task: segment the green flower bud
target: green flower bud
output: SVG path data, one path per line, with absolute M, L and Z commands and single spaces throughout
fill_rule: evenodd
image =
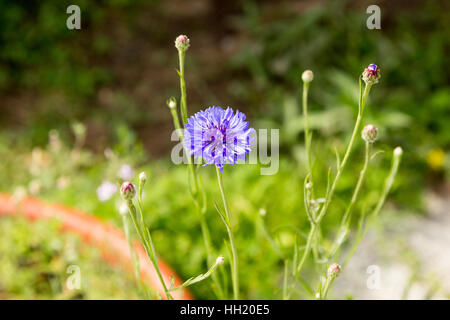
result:
M 173 109 L 176 108 L 177 105 L 176 100 L 174 97 L 169 98 L 166 102 L 166 103 L 169 108 L 169 109 Z
M 341 266 L 338 264 L 333 264 L 329 266 L 327 273 L 328 278 L 333 279 L 334 279 L 339 275 L 341 270 Z
M 216 260 L 216 264 L 221 265 L 223 264 L 225 260 L 223 256 L 219 256 Z
M 403 153 L 403 152 L 402 148 L 398 146 L 398 148 L 397 146 L 394 150 L 394 155 L 398 157 L 402 155 Z
M 364 140 L 369 143 L 373 143 L 376 141 L 378 133 L 378 131 L 376 127 L 370 124 L 364 127 L 361 134 L 363 139 Z
M 302 81 L 307 83 L 312 82 L 312 81 L 314 77 L 313 72 L 310 70 L 305 70 L 302 74 Z
M 180 35 L 176 38 L 175 42 L 175 46 L 178 50 L 182 51 L 186 51 L 189 47 L 190 46 L 190 42 L 189 38 L 185 35 Z
M 146 183 L 145 182 L 147 181 L 147 176 L 145 172 L 141 172 L 139 175 L 139 181 L 142 185 Z

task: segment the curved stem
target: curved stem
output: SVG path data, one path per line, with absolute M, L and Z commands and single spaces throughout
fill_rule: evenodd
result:
M 157 273 L 157 275 L 162 285 L 165 294 L 167 299 L 173 300 L 173 298 L 168 291 L 167 287 L 160 271 L 155 250 L 150 234 L 147 228 L 143 225 L 140 227 L 136 219 L 137 213 L 136 208 L 130 199 L 127 203 L 133 223 L 141 241 Z M 145 232 L 141 229 L 144 228 Z
M 331 202 L 335 189 L 350 155 L 353 145 L 361 124 L 362 115 L 367 98 L 370 91 L 371 85 L 366 85 L 364 89 L 364 93 L 362 95 L 360 91 L 358 114 L 351 138 L 348 145 L 343 159 L 337 171 L 336 175 L 329 192 L 328 192 L 324 203 L 316 220 L 316 224 L 311 228 L 310 235 L 308 238 L 314 238 L 316 230 L 315 226 L 319 224 L 325 215 Z M 307 246 L 303 254 L 302 261 L 306 260 L 307 255 L 308 256 L 311 249 L 311 245 Z M 297 274 L 300 274 L 303 264 L 299 264 L 297 270 Z M 361 79 L 360 82 L 361 85 Z
M 133 263 L 135 275 L 135 279 L 137 283 L 139 290 L 145 297 L 145 299 L 148 299 L 148 293 L 142 281 L 140 274 L 140 262 L 135 250 L 134 249 L 130 233 L 129 225 L 127 216 L 121 214 L 122 216 L 122 220 L 124 232 L 129 248 L 131 258 Z
M 391 167 L 389 174 L 385 181 L 381 196 L 379 199 L 375 208 L 370 215 L 369 219 L 374 219 L 379 213 L 383 205 L 395 179 L 401 160 L 401 154 L 396 154 L 394 150 L 394 152 Z M 360 227 L 360 232 L 357 234 L 355 242 L 345 260 L 343 265 L 345 266 L 349 260 L 356 250 L 360 242 L 365 235 L 367 231 L 368 227 L 368 221 L 365 225 Z
M 368 167 L 370 159 L 370 157 L 371 143 L 367 142 L 366 141 L 365 150 L 365 158 L 363 167 L 360 173 L 358 181 L 351 199 L 351 201 L 347 209 L 342 222 L 345 223 L 347 222 L 349 218 L 353 208 L 357 200 L 359 193 L 361 187 L 365 177 Z
M 347 235 L 347 230 L 346 232 L 347 225 L 350 219 L 351 213 L 353 212 L 353 208 L 356 202 L 367 171 L 370 160 L 370 155 L 372 143 L 366 142 L 365 147 L 365 158 L 362 170 L 361 171 L 355 188 L 350 202 L 343 217 L 339 228 L 331 249 L 328 255 L 328 259 L 334 256 L 339 248 L 345 240 Z
M 234 299 L 237 300 L 239 299 L 239 286 L 238 263 L 238 258 L 232 230 L 230 213 L 229 212 L 227 199 L 224 191 L 222 175 L 218 167 L 216 165 L 216 169 L 219 187 L 222 199 L 226 217 L 228 221 L 227 231 L 230 243 L 232 254 L 232 277 L 233 291 Z

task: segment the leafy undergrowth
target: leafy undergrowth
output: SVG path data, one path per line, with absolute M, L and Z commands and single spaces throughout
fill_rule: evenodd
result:
M 133 280 L 130 276 L 108 266 L 101 259 L 99 251 L 82 242 L 78 236 L 71 234 L 63 234 L 58 231 L 58 223 L 54 221 L 37 221 L 32 223 L 22 218 L 13 218 L 8 217 L 0 219 L 0 299 L 134 299 L 138 298 Z M 79 274 L 80 287 L 78 290 L 76 278 Z
M 80 147 L 82 139 L 76 138 L 73 148 L 59 139 L 57 132 L 52 131 L 46 148 L 33 148 L 19 143 L 14 145 L 5 138 L 0 146 L 0 155 L 4 161 L 0 171 L 0 190 L 12 193 L 17 197 L 30 195 L 51 203 L 60 203 L 80 209 L 120 228 L 123 224 L 119 212 L 122 201 L 116 189 L 102 202 L 98 197 L 99 186 L 108 180 L 113 187 L 123 181 L 120 174 L 124 165 L 130 166 L 133 172 L 131 179 L 136 184 L 139 171 L 146 171 L 149 181 L 145 188 L 143 201 L 146 223 L 150 227 L 157 252 L 184 280 L 208 269 L 198 214 L 188 190 L 187 171 L 184 165 L 171 165 L 169 159 L 148 162 L 136 146 L 136 141 L 125 131 L 121 132 L 119 143 L 105 152 L 105 156 L 94 154 Z M 224 186 L 229 195 L 230 207 L 235 225 L 236 244 L 239 249 L 242 298 L 257 299 L 267 299 L 280 298 L 283 278 L 283 261 L 280 254 L 289 256 L 293 251 L 296 237 L 302 242 L 308 227 L 308 223 L 303 207 L 304 203 L 302 190 L 305 168 L 301 158 L 297 162 L 282 155 L 276 175 L 261 175 L 261 167 L 257 165 L 239 165 L 225 168 Z M 219 216 L 214 207 L 214 201 L 219 202 L 220 197 L 214 174 L 214 168 L 203 166 L 200 170 L 208 196 L 207 217 L 215 254 L 228 257 L 224 241 L 226 234 Z M 344 172 L 336 196 L 337 202 L 332 206 L 323 226 L 323 235 L 331 238 L 341 217 L 355 179 L 354 175 L 361 167 L 357 164 Z M 372 206 L 382 186 L 389 158 L 381 155 L 374 159 L 374 166 L 368 175 L 370 188 L 365 187 L 368 192 L 358 204 L 359 211 Z M 324 195 L 326 186 L 326 171 L 320 168 L 334 167 L 335 159 L 331 148 L 327 157 L 318 158 L 315 177 L 323 177 L 317 183 L 318 196 Z M 211 289 L 211 281 L 206 281 L 189 288 L 197 299 L 212 299 L 217 298 Z M 395 183 L 391 199 L 397 199 L 401 179 Z M 305 280 L 312 271 L 311 260 L 305 265 Z M 352 157 L 358 161 L 363 155 L 359 146 Z M 17 287 L 33 286 L 11 279 Z M 225 264 L 218 272 L 225 277 L 228 272 Z M 294 297 L 309 298 L 304 292 L 297 292 Z M 80 263 L 89 263 L 89 257 L 80 258 Z M 0 242 L 9 242 L 8 238 L 2 237 Z M 226 287 L 231 290 L 231 282 Z M 325 246 L 330 244 L 324 239 Z

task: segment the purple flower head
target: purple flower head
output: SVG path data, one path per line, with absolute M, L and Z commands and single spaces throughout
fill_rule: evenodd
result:
M 186 123 L 184 133 L 185 137 L 184 141 L 185 147 L 193 157 L 204 159 L 206 165 L 215 164 L 223 173 L 223 168 L 226 163 L 234 165 L 239 160 L 245 161 L 255 138 L 250 135 L 256 130 L 249 128 L 249 123 L 245 121 L 246 117 L 243 113 L 236 111 L 236 113 L 229 107 L 225 110 L 220 107 L 213 106 L 190 117 Z
M 136 188 L 133 183 L 126 181 L 127 182 L 123 182 L 120 188 L 120 192 L 122 196 L 123 199 L 127 201 L 131 200 L 135 197 L 136 193 Z

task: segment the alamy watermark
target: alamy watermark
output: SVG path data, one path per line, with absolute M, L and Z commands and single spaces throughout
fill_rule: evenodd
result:
M 69 275 L 66 281 L 66 285 L 69 290 L 79 290 L 81 287 L 81 270 L 79 266 L 77 265 L 69 265 L 66 271 L 67 274 L 71 274 Z
M 366 284 L 368 289 L 373 290 L 379 290 L 381 287 L 381 270 L 379 266 L 377 265 L 371 265 L 367 267 L 366 272 L 369 276 L 367 279 Z
M 277 173 L 279 169 L 279 129 L 258 129 L 253 136 L 255 139 L 255 143 L 251 146 L 251 151 L 248 156 L 247 161 L 237 160 L 236 165 L 249 164 L 262 164 L 260 171 L 261 175 L 273 175 Z M 171 141 L 175 141 L 179 142 L 173 147 L 171 154 L 171 159 L 174 164 L 188 164 L 188 159 L 185 154 L 185 149 L 182 142 L 180 141 L 179 134 L 175 129 L 171 135 Z M 193 163 L 197 164 L 202 163 L 202 158 L 195 158 Z M 270 137 L 270 144 L 269 141 L 269 135 Z M 230 147 L 233 147 L 232 143 Z
M 367 28 L 371 30 L 376 29 L 381 29 L 381 10 L 379 6 L 377 5 L 370 5 L 368 8 L 367 6 L 366 13 L 371 15 L 367 18 L 366 23 Z
M 66 12 L 66 13 L 71 15 L 66 19 L 66 25 L 69 30 L 75 30 L 73 29 L 80 30 L 81 28 L 81 10 L 79 6 L 77 5 L 71 5 L 67 7 Z

